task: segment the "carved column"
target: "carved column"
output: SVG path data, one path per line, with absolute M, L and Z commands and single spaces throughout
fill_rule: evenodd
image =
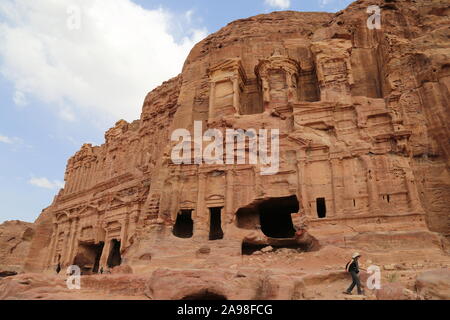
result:
M 214 107 L 215 109 L 215 98 L 216 84 L 215 82 L 211 82 L 210 85 L 210 92 L 209 111 L 209 119 L 213 119 L 215 116 Z
M 109 239 L 108 231 L 106 231 L 105 242 L 104 246 L 100 260 L 99 264 L 99 268 L 107 269 L 107 261 L 111 248 L 111 239 Z
M 369 198 L 369 206 L 371 214 L 375 214 L 379 212 L 379 197 L 378 188 L 376 180 L 376 171 L 371 160 L 370 156 L 360 156 L 361 160 L 362 159 L 366 169 L 367 183 L 367 187 Z
M 231 223 L 233 220 L 234 211 L 233 200 L 233 192 L 234 174 L 233 170 L 228 170 L 226 173 L 226 186 L 225 211 L 228 222 Z
M 421 206 L 419 196 L 412 172 L 409 170 L 405 170 L 405 179 L 406 185 L 408 192 L 409 203 L 410 209 L 413 212 L 421 212 L 421 214 L 424 210 Z
M 196 219 L 195 220 L 195 237 L 203 238 L 203 236 L 208 234 L 207 222 L 208 220 L 206 216 L 206 206 L 205 199 L 206 177 L 206 173 L 199 173 L 198 178 L 198 189 L 197 206 L 195 214 Z
M 294 94 L 293 96 L 293 91 L 292 76 L 289 72 L 285 72 L 286 81 L 287 87 L 287 97 L 288 103 L 293 103 L 295 99 Z
M 139 217 L 140 210 L 139 208 L 139 204 L 136 204 L 134 208 L 131 212 L 130 214 L 129 227 L 128 237 L 132 236 L 135 234 Z M 131 243 L 127 243 L 130 245 L 131 245 Z
M 69 265 L 69 256 L 71 248 L 71 244 L 72 226 L 72 220 L 70 219 L 67 221 L 68 225 L 68 231 L 65 235 L 62 248 L 62 256 L 61 261 L 63 266 Z
M 255 188 L 254 190 L 256 198 L 263 197 L 265 193 L 263 187 L 261 183 L 261 171 L 259 165 L 257 166 L 253 166 L 253 175 Z
M 306 169 L 307 163 L 305 160 L 305 151 L 301 149 L 302 157 L 297 162 L 298 177 L 299 181 L 302 202 L 302 206 L 304 210 L 305 214 L 308 218 L 313 218 L 311 213 L 311 209 L 309 203 L 310 201 L 308 193 L 307 182 Z
M 53 225 L 53 229 L 51 241 L 49 247 L 50 248 L 47 259 L 47 267 L 51 267 L 54 261 L 55 250 L 56 246 L 58 231 L 58 224 L 54 223 Z
M 73 263 L 73 258 L 74 260 L 77 249 L 77 236 L 78 232 L 79 218 L 74 218 L 73 226 L 74 224 L 73 230 L 71 233 L 71 242 L 69 254 L 69 262 L 70 264 Z
M 266 111 L 269 105 L 271 99 L 270 96 L 270 86 L 267 78 L 265 77 L 261 79 L 262 84 L 263 98 L 263 102 L 265 111 Z
M 334 213 L 337 217 L 343 215 L 344 209 L 344 202 L 343 204 L 344 196 L 344 181 L 341 163 L 341 160 L 336 158 L 331 160 L 332 178 L 332 188 L 334 204 Z
M 240 92 L 239 81 L 237 76 L 235 76 L 231 78 L 233 85 L 233 106 L 235 110 L 235 115 L 236 113 L 240 114 Z
M 127 240 L 128 234 L 129 220 L 130 218 L 128 213 L 126 213 L 126 215 L 125 219 L 122 224 L 120 238 L 121 236 L 121 247 L 120 249 L 121 251 L 128 245 Z
M 70 221 L 70 225 L 69 244 L 69 249 L 67 253 L 66 260 L 66 261 L 69 265 L 72 264 L 72 259 L 71 261 L 72 253 L 74 250 L 75 242 L 76 236 L 75 238 L 76 228 L 76 223 L 77 225 L 76 219 L 71 219 Z

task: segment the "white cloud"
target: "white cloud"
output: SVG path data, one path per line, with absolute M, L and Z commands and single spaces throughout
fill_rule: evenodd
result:
M 319 6 L 322 8 L 324 8 L 333 2 L 335 1 L 333 0 L 319 0 Z
M 265 3 L 270 6 L 275 8 L 284 9 L 288 9 L 291 5 L 291 1 L 289 0 L 265 0 Z
M 194 44 L 206 35 L 205 30 L 191 29 L 185 32 L 182 40 L 176 41 L 171 32 L 178 23 L 177 18 L 165 9 L 146 10 L 128 0 L 73 0 L 69 4 L 65 1 L 43 0 L 0 0 L 0 61 L 4 61 L 0 68 L 0 72 L 15 85 L 20 103 L 25 95 L 35 97 L 57 108 L 56 112 L 64 120 L 72 121 L 81 113 L 94 116 L 108 121 L 120 118 L 133 120 L 139 117 L 143 101 L 147 92 L 169 78 L 175 76 L 180 72 L 186 56 Z M 187 17 L 191 17 L 192 13 L 187 12 Z
M 194 10 L 188 10 L 185 14 L 185 16 L 186 20 L 190 23 L 192 22 L 192 18 L 194 14 Z
M 12 139 L 6 136 L 4 136 L 0 135 L 0 142 L 8 144 L 13 144 L 13 143 Z
M 26 106 L 28 103 L 28 102 L 24 93 L 20 91 L 16 90 L 13 97 L 13 100 L 16 105 L 20 107 Z
M 72 122 L 76 120 L 76 117 L 70 107 L 64 106 L 60 106 L 58 114 L 60 118 L 66 121 L 71 122 Z
M 9 145 L 9 151 L 16 152 L 25 150 L 29 150 L 33 148 L 31 145 L 25 143 L 23 139 L 16 137 L 11 137 L 5 136 L 0 134 L 0 144 L 3 143 Z
M 42 188 L 49 189 L 60 189 L 64 188 L 64 183 L 60 181 L 57 180 L 51 181 L 44 177 L 42 178 L 31 178 L 28 182 L 32 185 Z
M 23 143 L 22 139 L 15 137 L 11 137 L 0 135 L 0 141 L 1 143 L 10 144 L 19 144 Z

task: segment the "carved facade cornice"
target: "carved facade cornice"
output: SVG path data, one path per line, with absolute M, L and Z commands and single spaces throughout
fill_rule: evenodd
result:
M 296 61 L 285 56 L 280 55 L 276 54 L 269 58 L 260 60 L 258 64 L 255 68 L 255 73 L 259 79 L 268 78 L 270 70 L 274 70 L 281 69 L 287 72 L 290 76 L 295 75 L 299 75 L 301 71 L 300 64 Z
M 241 59 L 237 58 L 230 58 L 232 59 L 227 59 L 213 66 L 208 69 L 208 74 L 212 82 L 217 82 L 222 81 L 229 80 L 233 77 L 239 76 L 239 79 L 245 84 L 247 80 L 246 74 L 241 62 Z

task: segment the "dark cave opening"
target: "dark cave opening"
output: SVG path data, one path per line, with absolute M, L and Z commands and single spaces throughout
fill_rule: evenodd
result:
M 190 294 L 182 298 L 181 300 L 227 300 L 227 297 L 221 294 L 215 293 L 208 290 L 203 290 L 192 294 Z
M 78 251 L 76 256 L 75 256 L 73 264 L 79 266 L 83 274 L 97 273 L 99 269 L 99 263 L 103 251 L 104 245 L 103 241 L 98 244 L 80 243 L 78 247 Z
M 295 230 L 292 219 L 292 214 L 299 212 L 299 203 L 297 198 L 295 195 L 286 197 L 272 198 L 256 202 L 249 206 L 241 208 L 236 212 L 236 224 L 238 228 L 250 230 L 255 230 L 260 229 L 267 237 L 283 239 L 295 237 Z
M 296 196 L 292 196 L 288 197 L 274 198 L 261 202 L 258 207 L 260 214 L 261 231 L 267 236 L 271 238 L 293 238 L 295 235 L 295 231 L 292 219 L 292 214 L 299 212 L 299 203 Z
M 257 228 L 255 227 L 260 226 L 260 219 L 259 214 L 256 208 L 252 207 L 245 207 L 239 209 L 236 214 L 236 219 L 237 227 L 243 229 L 251 230 Z
M 179 238 L 191 238 L 193 235 L 193 227 L 194 223 L 192 219 L 192 210 L 182 210 L 180 214 L 177 215 L 176 223 L 175 224 L 173 230 L 173 235 Z
M 111 241 L 111 247 L 108 259 L 107 260 L 107 264 L 109 268 L 113 268 L 117 266 L 120 266 L 122 260 L 120 251 L 121 243 L 121 242 L 115 239 L 114 239 L 112 240 Z
M 222 229 L 221 222 L 221 215 L 222 207 L 217 207 L 215 208 L 210 208 L 210 227 L 209 240 L 216 240 L 223 239 L 224 234 Z
M 104 244 L 104 242 L 100 242 L 97 246 L 96 244 L 95 252 L 96 250 L 96 254 L 93 270 L 94 273 L 97 273 L 99 270 L 100 259 L 103 252 Z
M 252 244 L 245 242 L 242 243 L 241 254 L 244 255 L 251 255 L 255 252 L 259 251 L 265 247 L 267 247 L 267 245 L 260 245 Z

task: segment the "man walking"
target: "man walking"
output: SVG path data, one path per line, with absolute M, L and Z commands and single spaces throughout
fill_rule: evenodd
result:
M 357 287 L 358 295 L 363 295 L 364 293 L 359 277 L 359 265 L 358 261 L 361 256 L 359 253 L 354 253 L 351 261 L 347 263 L 346 267 L 346 271 L 350 273 L 352 278 L 352 283 L 348 289 L 343 293 L 346 294 L 351 295 L 353 290 L 356 285 Z

